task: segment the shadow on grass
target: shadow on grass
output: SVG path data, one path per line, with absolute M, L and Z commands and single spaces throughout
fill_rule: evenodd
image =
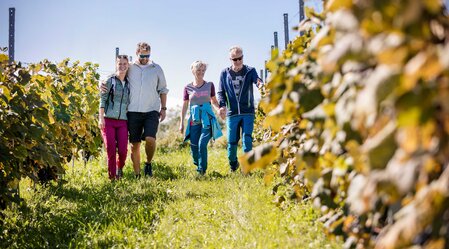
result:
M 74 245 L 88 243 L 85 240 L 86 232 L 101 231 L 111 224 L 119 222 L 127 226 L 138 227 L 143 230 L 151 231 L 164 207 L 160 204 L 172 201 L 163 187 L 152 186 L 144 191 L 132 191 L 128 179 L 124 182 L 108 183 L 80 188 L 75 188 L 71 186 L 47 186 L 39 201 L 28 206 L 22 205 L 19 216 L 15 221 L 7 221 L 6 227 L 1 226 L 0 243 L 0 248 L 66 248 Z M 143 204 L 147 207 L 138 218 L 132 216 Z M 102 241 L 100 246 L 113 247 L 113 241 Z M 145 187 L 146 183 L 134 184 L 136 187 Z
M 161 163 L 159 162 L 154 164 L 153 169 L 154 177 L 161 180 L 173 180 L 178 179 L 186 175 L 187 171 L 186 167 L 181 167 L 177 166 L 177 167 L 172 166 L 165 163 Z
M 195 192 L 189 191 L 184 195 L 185 199 L 193 199 L 208 198 L 213 197 L 213 195 L 209 193 L 205 192 Z
M 229 174 L 224 175 L 216 171 L 211 171 L 213 172 L 209 172 L 207 175 L 212 179 L 219 179 L 228 178 L 229 176 Z

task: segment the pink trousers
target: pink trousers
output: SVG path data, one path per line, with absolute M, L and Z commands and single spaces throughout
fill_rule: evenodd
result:
M 105 118 L 105 127 L 102 131 L 103 141 L 104 141 L 107 154 L 108 173 L 110 179 L 115 179 L 116 177 L 117 168 L 121 169 L 124 167 L 127 155 L 128 143 L 128 135 L 127 120 L 120 120 Z M 117 152 L 118 154 L 118 161 L 117 158 Z

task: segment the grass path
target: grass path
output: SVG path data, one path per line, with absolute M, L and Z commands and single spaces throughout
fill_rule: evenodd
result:
M 26 201 L 26 205 L 8 210 L 1 228 L 0 241 L 0 248 L 149 248 L 341 248 L 340 244 L 329 241 L 325 238 L 319 223 L 315 222 L 317 215 L 309 204 L 289 204 L 279 207 L 273 203 L 274 196 L 270 194 L 271 186 L 264 185 L 260 172 L 250 176 L 229 172 L 226 162 L 226 155 L 224 150 L 209 149 L 209 168 L 205 177 L 197 178 L 187 148 L 174 152 L 159 152 L 155 155 L 154 178 L 134 180 L 130 162 L 126 165 L 124 179 L 115 183 L 108 182 L 104 159 L 90 163 L 86 166 L 75 164 L 74 170 L 70 167 L 65 178 L 68 182 L 62 185 L 54 184 L 45 188 L 38 186 L 35 191 L 27 181 L 21 182 L 21 193 Z

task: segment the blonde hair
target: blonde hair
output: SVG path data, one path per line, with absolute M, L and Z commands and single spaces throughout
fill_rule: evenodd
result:
M 235 51 L 236 53 L 243 54 L 243 49 L 239 46 L 232 46 L 229 50 L 230 53 L 233 53 Z
M 150 52 L 151 50 L 151 48 L 149 44 L 145 42 L 140 42 L 137 44 L 136 53 L 142 52 L 140 51 Z
M 204 66 L 206 71 L 207 68 L 207 64 L 200 60 L 197 60 L 192 63 L 190 69 L 191 67 L 192 72 L 194 72 L 194 70 L 198 70 L 200 68 Z
M 124 59 L 128 61 L 129 63 L 129 59 L 128 55 L 117 55 L 116 60 Z

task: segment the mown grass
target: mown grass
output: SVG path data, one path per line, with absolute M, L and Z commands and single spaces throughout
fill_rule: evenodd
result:
M 210 148 L 209 153 L 209 168 L 205 177 L 197 177 L 187 148 L 174 151 L 158 151 L 155 158 L 153 178 L 134 179 L 130 163 L 126 164 L 124 180 L 113 183 L 109 182 L 104 159 L 88 163 L 85 168 L 82 163 L 76 163 L 74 168 L 69 167 L 65 179 L 67 183 L 33 187 L 27 180 L 21 182 L 21 194 L 27 204 L 12 207 L 5 212 L 5 217 L 1 226 L 0 248 L 196 248 L 340 248 L 341 244 L 326 240 L 317 218 L 317 214 L 309 204 L 296 204 L 292 203 L 279 207 L 273 201 L 271 187 L 264 184 L 261 172 L 246 177 L 238 173 L 230 173 L 227 164 L 225 150 Z

